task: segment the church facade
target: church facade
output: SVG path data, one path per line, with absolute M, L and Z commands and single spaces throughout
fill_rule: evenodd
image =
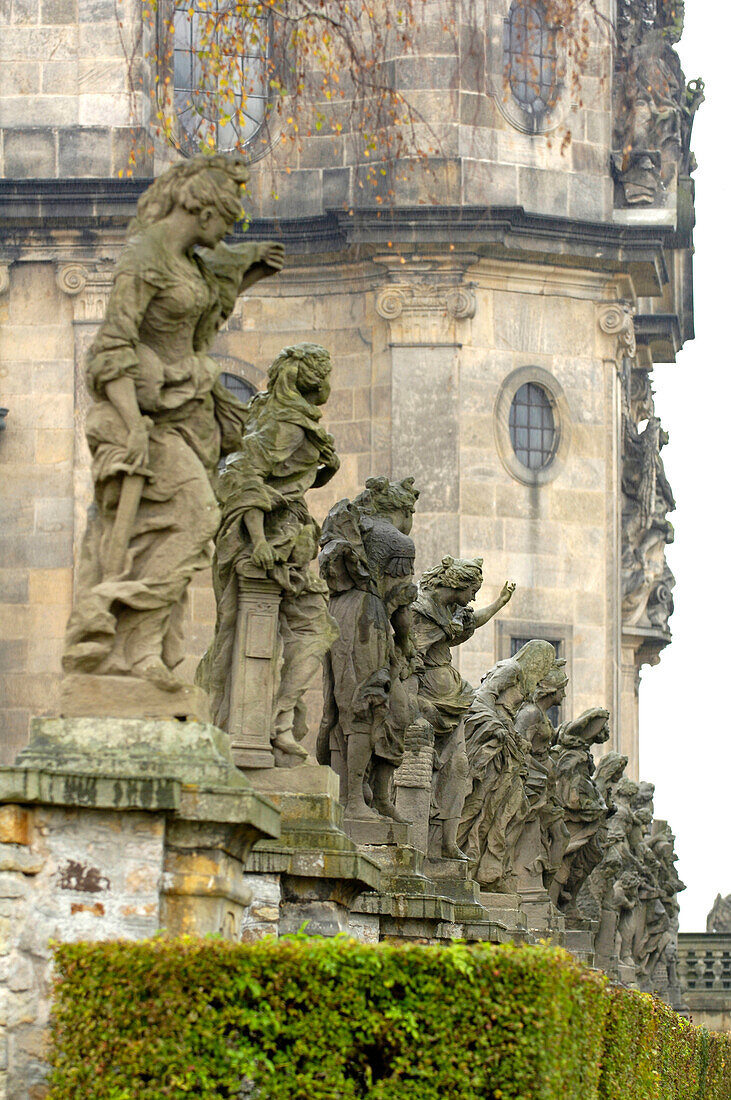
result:
M 463 648 L 460 670 L 475 684 L 492 664 L 535 636 L 550 640 L 567 660 L 571 679 L 565 717 L 597 705 L 610 709 L 613 747 L 630 756 L 630 775 L 639 773 L 638 693 L 640 668 L 655 663 L 670 640 L 673 580 L 665 559 L 674 504 L 660 455 L 667 437 L 653 410 L 652 379 L 693 335 L 691 125 L 703 89 L 685 83 L 676 52 L 678 6 L 658 0 L 599 0 L 602 16 L 589 27 L 590 45 L 576 82 L 543 65 L 553 48 L 549 16 L 539 0 L 494 0 L 475 21 L 446 36 L 439 15 L 419 28 L 411 55 L 392 58 L 394 79 L 432 127 L 438 146 L 428 167 L 387 174 L 388 199 L 369 183 L 363 153 L 349 135 L 304 137 L 296 154 L 278 144 L 275 120 L 264 144 L 253 120 L 249 236 L 284 240 L 286 269 L 244 296 L 215 346 L 228 386 L 243 397 L 263 386 L 268 366 L 283 346 L 314 339 L 333 354 L 333 391 L 325 414 L 343 464 L 334 480 L 315 496 L 320 518 L 337 499 L 356 495 L 369 475 L 413 476 L 420 493 L 413 532 L 421 571 L 446 555 L 483 558 L 486 581 L 477 603 L 490 602 L 508 578 L 518 584 L 510 604 Z M 2 761 L 10 763 L 27 739 L 29 717 L 57 710 L 62 644 L 92 488 L 83 425 L 87 402 L 83 358 L 104 311 L 127 222 L 150 177 L 185 151 L 185 118 L 175 147 L 154 140 L 128 177 L 129 151 L 149 123 L 149 100 L 132 89 L 124 32 L 134 33 L 141 13 L 131 4 L 120 27 L 113 0 L 13 0 L 0 10 L 3 61 L 0 109 L 0 403 L 7 409 L 0 444 L 5 517 L 0 537 Z M 212 635 L 216 609 L 208 575 L 191 587 L 186 673 L 191 676 Z M 529 18 L 538 30 L 529 73 L 520 42 Z M 143 83 L 154 80 L 148 62 L 134 62 Z

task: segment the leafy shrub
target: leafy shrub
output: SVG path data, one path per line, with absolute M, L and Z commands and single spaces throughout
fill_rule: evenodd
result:
M 559 1100 L 729 1100 L 731 1042 L 696 1029 L 651 998 L 610 989 L 602 976 L 582 968 L 562 949 L 508 946 L 361 945 L 345 938 L 317 939 L 298 936 L 248 945 L 190 939 L 60 945 L 55 949 L 58 978 L 52 1026 L 51 1100 L 148 1100 L 187 1096 L 271 1100 Z

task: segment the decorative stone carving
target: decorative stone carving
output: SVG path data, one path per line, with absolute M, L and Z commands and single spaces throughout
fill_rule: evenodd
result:
M 662 0 L 618 0 L 618 47 L 616 53 L 613 92 L 615 171 L 620 199 L 625 205 L 661 204 L 664 192 L 672 185 L 678 174 L 688 176 L 697 166 L 690 147 L 694 116 L 704 98 L 704 86 L 701 80 L 686 82 L 675 47 L 681 36 L 684 12 L 682 4 L 670 4 Z
M 83 696 L 83 713 L 94 713 L 94 680 L 114 675 L 129 708 L 136 684 L 160 693 L 159 705 L 176 715 L 180 693 L 191 694 L 173 672 L 183 656 L 181 632 L 185 594 L 192 574 L 210 563 L 210 542 L 218 526 L 219 512 L 212 486 L 221 452 L 236 450 L 247 418 L 245 410 L 218 381 L 219 368 L 206 353 L 218 328 L 233 309 L 237 296 L 258 279 L 276 273 L 283 264 L 283 247 L 272 242 L 228 247 L 220 242 L 240 214 L 240 187 L 249 176 L 241 157 L 199 156 L 171 167 L 141 196 L 125 250 L 117 266 L 106 314 L 87 356 L 86 379 L 93 398 L 86 422 L 95 494 L 79 566 L 75 604 L 69 621 L 63 662 L 66 672 L 76 674 L 73 689 L 64 693 L 64 713 L 72 715 Z M 66 289 L 81 295 L 93 281 L 86 270 L 70 264 L 58 276 Z
M 63 263 L 58 266 L 56 280 L 60 289 L 74 299 L 74 321 L 81 323 L 99 323 L 104 319 L 115 276 L 114 264 L 112 260 L 93 260 L 95 261 Z
M 457 559 L 447 556 L 437 565 L 423 574 L 412 610 L 412 637 L 424 665 L 418 670 L 420 710 L 433 728 L 435 736 L 429 847 L 431 858 L 465 859 L 457 844 L 457 833 L 469 784 L 468 765 L 464 737 L 463 720 L 471 706 L 475 692 L 452 665 L 451 649 L 471 638 L 475 631 L 486 624 L 511 598 L 516 585 L 506 581 L 497 600 L 487 607 L 476 611 L 470 606 L 482 584 L 482 559 Z
M 375 257 L 376 261 L 389 269 L 390 282 L 379 290 L 376 297 L 376 312 L 391 325 L 391 336 L 394 343 L 454 342 L 454 323 L 474 318 L 477 302 L 474 284 L 463 281 L 466 268 L 478 258 L 474 254 L 452 256 L 448 263 L 440 258 L 421 257 L 407 260 L 403 263 L 393 255 Z
M 654 403 L 648 372 L 625 365 L 623 376 L 623 421 L 622 508 L 623 530 L 622 563 L 623 627 L 641 627 L 667 634 L 669 617 L 673 610 L 672 591 L 674 580 L 665 560 L 665 546 L 674 540 L 674 529 L 666 515 L 675 508 L 675 501 L 665 473 L 661 452 L 669 437 L 654 414 Z M 638 425 L 641 421 L 647 421 L 641 431 Z
M 346 818 L 354 822 L 371 822 L 384 818 L 404 822 L 394 803 L 393 774 L 404 758 L 406 730 L 420 721 L 414 666 L 415 653 L 409 634 L 409 607 L 417 593 L 413 580 L 415 548 L 409 534 L 418 493 L 411 478 L 396 483 L 379 476 L 368 480 L 364 491 L 353 501 L 341 500 L 330 511 L 323 526 L 319 564 L 330 593 L 329 608 L 340 632 L 324 662 L 324 708 L 318 743 L 318 761 L 331 764 L 340 776 Z
M 500 662 L 487 673 L 475 695 L 465 722 L 465 740 L 471 784 L 464 805 L 458 840 L 475 866 L 474 875 L 485 892 L 514 893 L 518 885 L 515 864 L 516 847 L 530 819 L 539 815 L 542 804 L 551 817 L 547 794 L 548 778 L 537 779 L 538 791 L 530 791 L 529 744 L 515 727 L 515 716 L 554 667 L 556 658 L 553 646 L 543 640 L 531 640 L 514 657 Z M 541 840 L 539 824 L 535 856 L 541 864 L 536 873 L 542 881 Z M 536 742 L 543 739 L 540 730 Z
M 731 895 L 724 897 L 719 893 L 716 898 L 707 918 L 707 924 L 706 931 L 709 933 L 719 933 L 726 934 L 731 933 Z
M 7 263 L 0 263 L 0 295 L 7 293 L 10 287 L 10 268 L 11 264 Z
M 340 466 L 332 436 L 321 427 L 322 407 L 330 394 L 330 354 L 318 344 L 302 344 L 283 349 L 269 368 L 267 390 L 251 399 L 244 435 L 221 476 L 218 490 L 223 516 L 215 541 L 214 584 L 217 600 L 217 619 L 214 640 L 199 667 L 197 680 L 210 694 L 214 721 L 231 734 L 238 749 L 240 766 L 265 766 L 274 762 L 265 755 L 278 752 L 277 764 L 299 763 L 308 756 L 301 742 L 307 730 L 303 697 L 338 631 L 326 609 L 327 587 L 309 567 L 316 556 L 320 529 L 308 511 L 305 493 L 328 483 Z
M 569 832 L 569 840 L 561 866 L 555 876 L 550 892 L 553 900 L 568 915 L 579 918 L 578 895 L 584 882 L 601 860 L 606 837 L 607 805 L 594 779 L 595 768 L 591 750 L 592 745 L 604 743 L 609 739 L 608 711 L 597 706 L 585 712 L 576 719 L 562 724 L 553 753 L 557 769 L 557 794 L 564 807 L 565 822 Z
M 618 358 L 635 358 L 637 351 L 634 325 L 635 307 L 627 301 L 617 301 L 607 305 L 603 305 L 599 312 L 599 324 L 602 331 L 609 335 L 616 335 L 618 342 Z

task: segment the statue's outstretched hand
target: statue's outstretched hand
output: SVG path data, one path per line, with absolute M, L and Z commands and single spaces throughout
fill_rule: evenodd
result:
M 263 242 L 261 250 L 261 261 L 278 271 L 281 270 L 284 264 L 285 251 L 284 246 L 281 242 L 273 241 Z

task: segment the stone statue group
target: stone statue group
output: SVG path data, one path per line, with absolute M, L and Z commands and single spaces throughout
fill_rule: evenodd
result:
M 568 670 L 549 642 L 535 639 L 489 670 L 477 689 L 463 680 L 451 654 L 508 603 L 516 585 L 506 582 L 494 603 L 476 611 L 472 605 L 483 582 L 482 559 L 443 558 L 416 581 L 411 527 L 420 492 L 411 478 L 370 477 L 357 497 L 336 502 L 320 528 L 308 510 L 307 493 L 330 482 L 340 466 L 333 439 L 320 424 L 330 390 L 331 360 L 325 348 L 310 342 L 283 349 L 269 369 L 267 388 L 244 407 L 223 386 L 209 348 L 241 292 L 283 267 L 283 248 L 275 242 L 226 246 L 221 242 L 240 215 L 240 190 L 248 171 L 238 157 L 201 156 L 173 166 L 143 194 L 120 262 L 106 315 L 87 358 L 87 382 L 93 401 L 86 423 L 95 491 L 66 641 L 64 669 L 77 679 L 114 676 L 132 693 L 139 684 L 173 698 L 186 688 L 175 671 L 183 657 L 182 624 L 187 588 L 194 573 L 212 563 L 217 613 L 215 636 L 196 674 L 217 725 L 235 734 L 240 648 L 263 660 L 255 613 L 241 630 L 241 592 L 266 584 L 276 597 L 276 660 L 269 737 L 276 764 L 292 767 L 308 762 L 304 697 L 323 668 L 324 706 L 316 758 L 338 772 L 346 822 L 419 825 L 430 860 L 466 862 L 483 893 L 508 893 L 556 908 L 570 919 L 598 921 L 597 955 L 602 966 L 630 966 L 640 982 L 651 987 L 662 969 L 673 986 L 678 907 L 673 836 L 665 822 L 653 820 L 652 786 L 622 778 L 627 759 L 611 751 L 594 766 L 591 747 L 609 740 L 608 711 L 596 707 L 554 729 L 548 713 L 565 698 Z M 427 761 L 431 777 L 420 805 L 403 776 L 407 755 Z M 258 707 L 256 679 L 247 682 L 243 706 Z

